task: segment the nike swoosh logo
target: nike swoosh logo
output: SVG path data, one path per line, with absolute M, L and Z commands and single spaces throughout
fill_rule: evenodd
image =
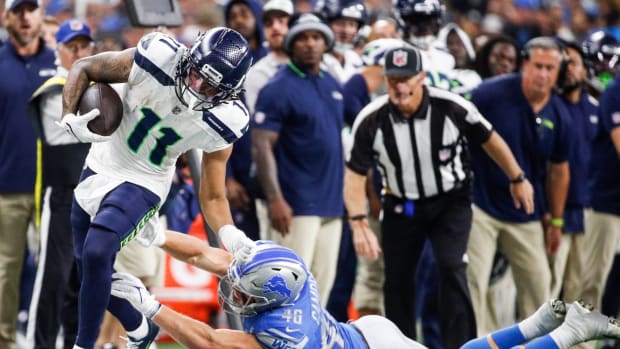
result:
M 285 332 L 289 333 L 301 331 L 299 329 L 286 327 L 285 330 Z

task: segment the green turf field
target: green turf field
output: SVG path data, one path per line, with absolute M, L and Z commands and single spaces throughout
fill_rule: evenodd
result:
M 157 344 L 157 349 L 183 349 L 184 347 L 180 345 L 176 344 Z

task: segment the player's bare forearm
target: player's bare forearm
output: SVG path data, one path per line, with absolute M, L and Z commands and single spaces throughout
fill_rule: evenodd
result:
M 366 214 L 366 189 L 365 191 L 366 176 L 358 174 L 347 167 L 345 170 L 344 189 L 344 195 L 345 203 L 349 216 L 354 216 L 362 214 Z
M 560 163 L 551 163 L 548 168 L 547 194 L 547 198 L 549 205 L 549 212 L 553 218 L 563 218 L 564 209 L 568 192 L 570 178 L 570 174 L 568 161 Z
M 167 332 L 175 341 L 190 349 L 259 349 L 261 348 L 253 335 L 241 331 L 227 330 L 216 330 L 206 324 L 196 320 L 192 319 L 163 305 L 161 311 L 153 318 L 154 322 Z
M 83 92 L 88 86 L 90 81 L 109 83 L 116 83 L 127 82 L 133 62 L 135 47 L 118 52 L 106 52 L 81 59 L 75 62 L 69 72 L 63 91 L 63 115 L 76 112 L 79 100 Z
M 225 189 L 226 165 L 232 151 L 232 146 L 222 150 L 210 153 L 203 153 L 200 187 L 200 191 L 199 195 L 201 208 L 207 224 L 216 232 L 224 225 L 233 224 L 230 208 L 226 195 Z
M 228 266 L 232 260 L 232 255 L 226 251 L 222 249 L 211 247 L 205 242 L 190 235 L 180 233 L 171 231 L 166 231 L 166 243 L 160 247 L 174 258 L 202 269 L 222 277 L 227 273 Z
M 281 189 L 279 184 L 277 166 L 274 154 L 273 153 L 273 148 L 278 138 L 278 134 L 276 132 L 259 129 L 252 129 L 252 153 L 254 160 L 256 163 L 257 175 L 263 191 L 267 199 L 270 200 L 282 197 Z

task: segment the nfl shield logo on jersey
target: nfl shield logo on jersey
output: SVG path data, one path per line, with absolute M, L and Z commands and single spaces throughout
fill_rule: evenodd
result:
M 441 149 L 439 152 L 438 157 L 441 162 L 444 162 L 450 159 L 452 155 L 452 153 L 451 149 Z
M 393 57 L 393 62 L 394 66 L 401 67 L 407 65 L 407 52 L 402 50 L 399 50 L 394 52 Z

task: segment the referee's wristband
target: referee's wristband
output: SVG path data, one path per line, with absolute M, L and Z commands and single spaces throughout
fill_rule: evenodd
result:
M 562 218 L 552 218 L 550 221 L 550 225 L 554 227 L 561 228 L 563 228 L 564 224 L 564 219 Z
M 367 218 L 367 215 L 365 214 L 357 214 L 359 215 L 350 216 L 349 219 L 351 221 L 360 221 Z

